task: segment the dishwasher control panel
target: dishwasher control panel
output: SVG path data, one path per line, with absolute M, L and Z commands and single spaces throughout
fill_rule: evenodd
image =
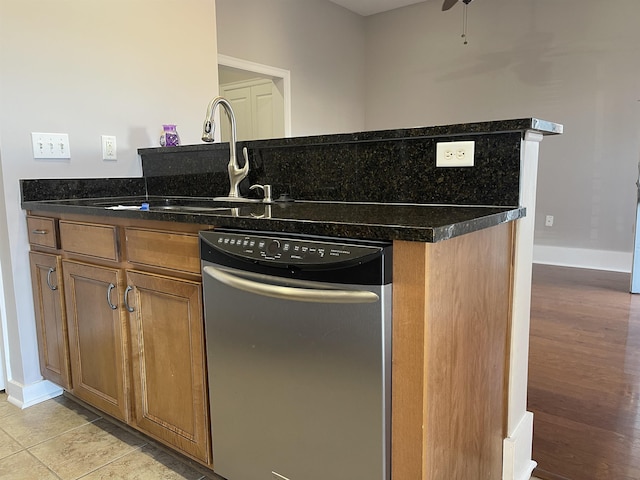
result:
M 200 233 L 211 247 L 217 250 L 234 256 L 257 261 L 290 265 L 317 265 L 355 261 L 362 258 L 382 252 L 382 247 L 344 243 L 337 243 L 333 240 L 327 241 L 305 238 L 300 239 L 282 236 L 277 237 L 253 234 L 211 231 Z

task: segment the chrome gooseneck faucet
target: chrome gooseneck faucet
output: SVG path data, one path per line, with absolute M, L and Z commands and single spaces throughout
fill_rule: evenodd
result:
M 228 170 L 230 183 L 229 198 L 240 198 L 239 188 L 239 184 L 243 179 L 247 177 L 249 170 L 249 165 L 247 149 L 243 147 L 244 166 L 240 168 L 237 161 L 236 152 L 236 143 L 237 139 L 235 114 L 229 101 L 222 97 L 218 96 L 211 100 L 208 106 L 203 128 L 202 140 L 209 143 L 214 141 L 214 129 L 215 127 L 213 119 L 217 106 L 222 105 L 226 111 L 230 119 L 231 125 L 230 152 L 230 160 L 228 166 Z

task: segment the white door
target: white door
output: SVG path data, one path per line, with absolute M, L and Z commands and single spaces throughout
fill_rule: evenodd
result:
M 272 79 L 256 79 L 254 80 L 237 82 L 220 85 L 220 92 L 232 105 L 236 118 L 238 140 L 252 140 L 284 137 L 284 104 L 282 96 Z M 223 141 L 229 141 L 230 136 L 229 121 L 221 118 L 221 133 Z
M 251 104 L 251 87 L 225 88 L 221 87 L 221 95 L 231 103 L 236 119 L 237 140 L 247 140 L 254 139 L 253 132 L 252 107 Z M 230 139 L 230 122 L 225 116 L 224 109 L 221 110 L 221 135 L 222 141 L 228 142 Z

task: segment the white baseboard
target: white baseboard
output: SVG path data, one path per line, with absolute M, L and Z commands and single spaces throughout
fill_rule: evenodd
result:
M 628 252 L 573 248 L 549 246 L 545 245 L 534 245 L 533 254 L 533 263 L 563 266 L 630 273 L 633 259 L 633 252 Z
M 22 409 L 35 405 L 49 399 L 57 397 L 63 393 L 63 389 L 55 384 L 47 380 L 43 380 L 29 385 L 23 385 L 12 380 L 7 382 L 6 389 L 8 396 L 7 400 L 14 405 Z
M 533 413 L 526 411 L 520 422 L 510 436 L 503 441 L 503 473 L 502 480 L 530 480 L 534 468 L 538 465 L 531 459 L 532 451 L 533 429 Z

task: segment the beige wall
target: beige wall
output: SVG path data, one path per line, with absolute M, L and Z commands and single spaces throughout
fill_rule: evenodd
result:
M 631 252 L 636 196 L 635 184 L 640 156 L 640 38 L 637 33 L 640 14 L 640 2 L 632 0 L 482 0 L 468 5 L 468 46 L 461 41 L 462 8 L 458 6 L 448 12 L 440 12 L 441 1 L 430 1 L 367 18 L 366 27 L 367 51 L 366 128 L 371 129 L 454 123 L 534 116 L 565 124 L 565 135 L 555 138 L 546 138 L 541 145 L 535 237 L 537 244 L 571 250 L 582 249 L 583 258 L 593 253 Z M 555 223 L 552 229 L 544 226 L 545 215 L 554 215 Z
M 9 380 L 24 385 L 39 381 L 39 376 L 27 253 L 28 249 L 24 215 L 19 204 L 19 178 L 140 176 L 141 168 L 136 148 L 157 145 L 162 123 L 176 123 L 184 143 L 198 143 L 207 103 L 217 92 L 215 0 L 119 0 L 99 1 L 73 0 L 0 0 L 0 137 L 2 180 L 0 187 L 0 202 L 7 210 L 0 218 L 0 261 L 4 282 L 4 304 L 8 314 L 4 333 L 11 361 Z M 30 132 L 68 133 L 72 157 L 69 161 L 34 160 L 31 149 Z M 101 134 L 116 135 L 119 160 L 114 162 L 101 160 Z
M 484 0 L 468 5 L 468 46 L 461 40 L 462 5 L 442 13 L 441 1 L 431 0 L 373 16 L 360 17 L 325 0 L 218 0 L 218 40 L 220 53 L 292 71 L 293 135 L 409 127 L 535 116 L 565 124 L 565 135 L 542 142 L 535 233 L 537 252 L 549 253 L 551 261 L 568 257 L 576 265 L 629 270 L 635 214 L 637 164 L 640 159 L 640 97 L 637 80 L 640 76 L 640 37 L 636 34 L 640 3 L 636 0 Z M 544 227 L 545 216 L 554 215 L 554 227 Z
M 326 0 L 217 0 L 218 49 L 221 54 L 290 71 L 292 95 L 292 136 L 360 131 L 364 129 L 365 40 L 364 33 L 365 19 Z

